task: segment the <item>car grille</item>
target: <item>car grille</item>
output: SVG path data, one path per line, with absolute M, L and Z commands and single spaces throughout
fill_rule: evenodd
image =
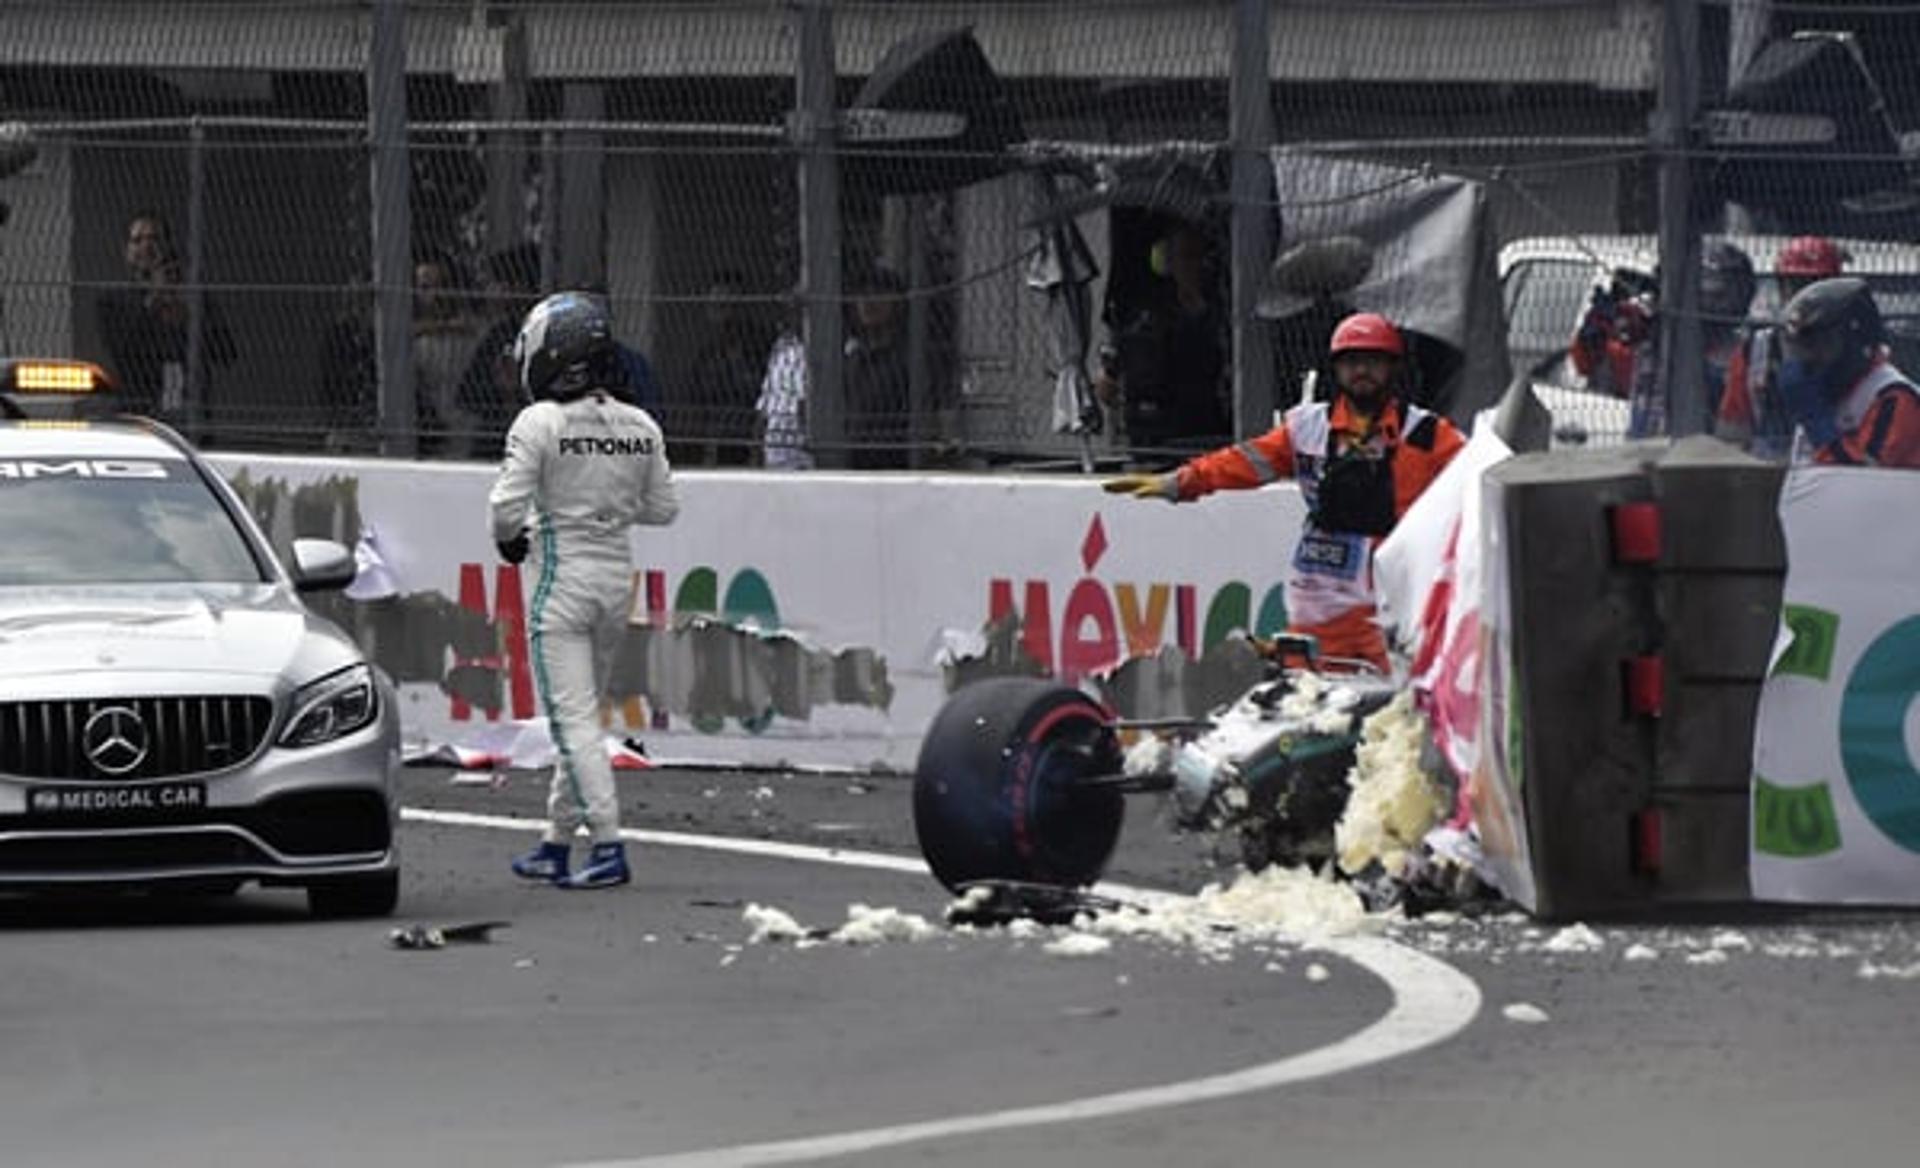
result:
M 273 709 L 270 699 L 258 696 L 172 696 L 0 702 L 0 773 L 37 779 L 91 781 L 145 780 L 218 771 L 243 763 L 261 748 L 271 728 Z M 102 750 L 102 740 L 116 733 L 119 741 Z M 87 725 L 97 717 L 94 739 L 90 744 Z

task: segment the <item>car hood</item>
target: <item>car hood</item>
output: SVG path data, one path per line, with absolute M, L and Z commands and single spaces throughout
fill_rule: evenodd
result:
M 0 588 L 0 679 L 105 672 L 120 674 L 134 672 L 275 677 L 291 673 L 296 683 L 352 663 L 359 655 L 336 628 L 311 614 L 287 587 L 276 585 L 167 586 L 68 589 Z

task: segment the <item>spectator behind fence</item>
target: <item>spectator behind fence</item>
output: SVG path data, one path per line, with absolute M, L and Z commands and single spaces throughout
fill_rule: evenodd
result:
M 846 430 L 851 447 L 847 464 L 854 469 L 902 469 L 910 466 L 910 373 L 907 358 L 903 278 L 888 268 L 875 266 L 858 276 L 854 282 L 843 373 L 846 390 Z
M 807 357 L 795 311 L 776 337 L 769 353 L 756 407 L 761 419 L 763 462 L 769 469 L 808 470 L 816 465 L 810 449 L 806 411 Z
M 1628 399 L 1630 406 L 1628 438 L 1660 437 L 1669 433 L 1668 400 L 1670 388 L 1659 383 L 1659 333 L 1656 304 L 1657 275 L 1616 271 L 1605 285 L 1597 286 L 1568 351 L 1572 365 L 1595 388 Z M 1711 431 L 1723 395 L 1729 367 L 1745 341 L 1744 321 L 1757 287 L 1752 262 L 1743 250 L 1723 240 L 1706 244 L 1702 249 L 1699 306 L 1701 312 L 1705 414 L 1698 429 Z
M 476 421 L 481 433 L 475 452 L 482 457 L 498 457 L 508 427 L 522 405 L 519 372 L 512 359 L 512 347 L 523 319 L 537 299 L 540 283 L 538 246 L 529 242 L 493 252 L 482 265 L 480 308 L 492 320 L 481 334 L 459 384 L 458 406 Z
M 128 221 L 123 253 L 132 287 L 111 289 L 100 296 L 96 306 L 98 327 L 112 367 L 123 389 L 128 409 L 178 423 L 186 420 L 190 355 L 189 320 L 191 311 L 181 264 L 167 220 L 154 212 L 139 212 Z M 202 298 L 202 391 L 211 383 L 210 370 L 232 363 L 237 351 L 223 316 L 210 298 Z
M 1794 461 L 1920 469 L 1920 389 L 1890 361 L 1883 319 L 1865 281 L 1844 277 L 1818 281 L 1801 290 L 1784 308 L 1781 327 L 1783 360 L 1777 378 L 1781 399 L 1797 425 L 1793 449 Z
M 466 302 L 465 291 L 452 261 L 440 255 L 417 260 L 414 271 L 415 298 L 411 354 L 412 358 L 420 453 L 462 458 L 474 455 L 481 429 L 480 420 L 460 405 L 462 383 L 480 339 L 480 329 Z
M 1232 426 L 1226 391 L 1230 337 L 1228 316 L 1212 276 L 1207 238 L 1194 226 L 1181 224 L 1155 246 L 1150 263 L 1157 278 L 1137 304 L 1110 303 L 1107 312 L 1110 340 L 1102 348 L 1094 386 L 1103 403 L 1121 410 L 1130 444 L 1137 449 L 1204 449 L 1231 438 Z
M 1773 324 L 1756 327 L 1733 355 L 1716 420 L 1716 435 L 1766 459 L 1785 459 L 1790 452 L 1795 423 L 1779 393 L 1778 376 L 1782 360 L 1781 329 Z M 1775 272 L 1782 308 L 1811 283 L 1839 276 L 1850 257 L 1831 240 L 1820 236 L 1803 236 L 1790 240 L 1775 260 Z
M 768 340 L 767 332 L 743 302 L 745 279 L 739 272 L 723 271 L 708 290 L 704 308 L 705 333 L 691 370 L 692 407 L 686 415 L 701 420 L 694 436 L 703 440 L 695 445 L 699 461 L 712 465 L 745 465 L 752 461 L 756 403 Z

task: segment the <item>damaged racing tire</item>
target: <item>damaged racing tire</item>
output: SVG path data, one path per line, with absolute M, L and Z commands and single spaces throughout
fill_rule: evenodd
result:
M 988 879 L 1079 888 L 1100 876 L 1117 840 L 1124 815 L 1124 794 L 1110 785 L 1087 785 L 1083 780 L 1120 773 L 1124 757 L 1107 711 L 1085 694 L 1052 681 L 1030 678 L 994 678 L 962 688 L 940 710 L 923 741 L 915 773 L 914 820 L 920 848 L 936 878 L 949 889 Z

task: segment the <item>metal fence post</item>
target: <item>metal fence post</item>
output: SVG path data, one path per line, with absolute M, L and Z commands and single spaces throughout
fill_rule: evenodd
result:
M 406 84 L 407 30 L 405 0 L 376 0 L 373 8 L 367 79 L 371 146 L 372 278 L 375 295 L 375 351 L 377 368 L 379 449 L 384 456 L 411 456 L 417 453 L 418 439 L 411 361 L 412 291 Z
M 905 197 L 907 226 L 906 241 L 906 280 L 910 298 L 905 306 L 907 337 L 909 467 L 923 468 L 941 437 L 940 423 L 933 404 L 930 352 L 931 301 L 923 291 L 930 282 L 926 221 L 931 200 L 928 196 L 918 194 Z
M 843 370 L 842 249 L 837 145 L 836 66 L 831 0 L 794 0 L 798 23 L 794 136 L 800 152 L 800 289 L 804 307 L 807 368 L 806 401 L 809 435 L 818 466 L 843 467 L 847 462 Z
M 495 253 L 518 244 L 525 238 L 524 211 L 527 154 L 524 135 L 518 131 L 496 131 L 487 142 L 487 243 Z M 489 89 L 490 112 L 497 121 L 522 122 L 528 117 L 528 90 L 524 14 L 515 10 L 506 14 L 501 31 L 503 43 L 503 76 Z
M 1272 325 L 1256 316 L 1261 287 L 1272 258 L 1276 219 L 1271 154 L 1274 132 L 1269 67 L 1270 41 L 1269 0 L 1234 0 L 1229 116 L 1232 148 L 1231 193 L 1231 284 L 1234 432 L 1240 438 L 1269 430 L 1275 405 Z
M 187 315 L 185 384 L 183 388 L 182 421 L 188 436 L 196 442 L 202 438 L 209 421 L 205 383 L 206 357 L 204 332 L 206 320 L 204 245 L 206 188 L 205 173 L 205 128 L 198 115 L 194 115 L 189 128 L 187 234 L 184 280 L 187 288 Z
M 1695 126 L 1700 96 L 1698 0 L 1671 0 L 1664 7 L 1658 104 L 1653 120 L 1654 146 L 1658 162 L 1659 258 L 1661 270 L 1659 298 L 1659 388 L 1667 399 L 1667 432 L 1674 438 L 1699 433 L 1708 428 L 1702 322 L 1699 309 L 1701 243 L 1694 208 L 1691 153 L 1697 138 Z

